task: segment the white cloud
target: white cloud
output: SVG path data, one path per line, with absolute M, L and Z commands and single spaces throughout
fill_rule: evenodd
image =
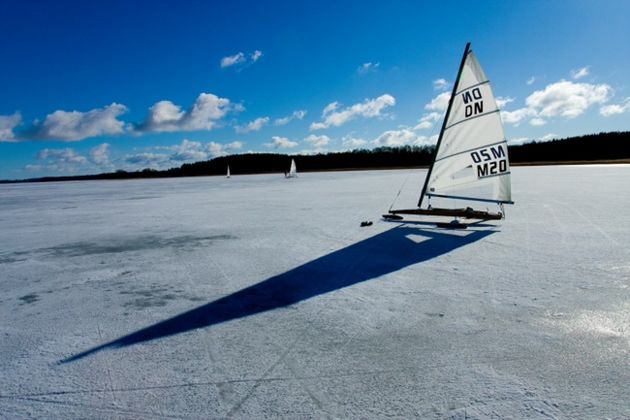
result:
M 599 112 L 602 116 L 607 117 L 624 113 L 630 111 L 630 97 L 628 97 L 620 104 L 612 104 L 601 107 Z
M 225 144 L 211 141 L 204 145 L 202 142 L 185 139 L 180 144 L 159 148 L 157 149 L 165 149 L 173 152 L 168 157 L 169 161 L 181 162 L 192 161 L 198 161 L 205 160 L 209 158 L 228 154 L 233 151 L 242 148 L 242 142 L 236 141 Z
M 165 131 L 175 131 L 177 127 L 176 123 L 179 122 L 185 113 L 180 107 L 167 100 L 163 100 L 154 104 L 149 110 L 149 116 L 147 119 L 152 127 L 156 127 L 157 132 L 157 128 L 161 128 Z M 169 129 L 171 123 L 172 125 L 172 130 Z
M 436 145 L 439 136 L 440 135 L 436 134 L 428 137 L 426 136 L 419 136 L 414 140 L 413 145 L 419 146 L 423 146 Z
M 383 132 L 382 134 L 373 141 L 373 144 L 377 146 L 388 146 L 393 147 L 398 146 L 402 146 L 415 143 L 418 139 L 418 136 L 412 131 L 408 129 L 403 129 L 399 130 L 391 130 Z
M 299 144 L 296 142 L 292 141 L 285 137 L 275 136 L 273 136 L 272 139 L 271 143 L 265 143 L 264 145 L 267 147 L 279 149 L 280 148 L 292 148 L 297 146 Z
M 423 115 L 420 119 L 418 124 L 413 128 L 414 130 L 429 129 L 433 127 L 435 122 L 437 122 L 442 116 L 442 114 L 437 112 L 431 112 Z
M 244 142 L 238 141 L 234 141 L 223 145 L 226 152 L 230 152 L 238 149 L 242 149 L 243 143 Z
M 82 164 L 87 163 L 87 159 L 83 156 L 77 153 L 74 149 L 70 148 L 58 149 L 50 149 L 46 148 L 39 151 L 36 156 L 38 160 L 47 160 L 52 161 L 59 164 Z
M 541 126 L 546 124 L 547 122 L 547 121 L 541 118 L 537 117 L 533 118 L 529 121 L 529 123 L 530 125 L 535 126 Z
M 201 93 L 195 101 L 187 111 L 182 111 L 181 107 L 167 100 L 159 101 L 149 108 L 149 112 L 144 122 L 137 127 L 137 132 L 169 132 L 182 131 L 211 130 L 216 126 L 218 121 L 226 115 L 231 109 L 229 99 L 225 98 L 221 98 L 213 94 L 207 93 Z
M 111 163 L 109 159 L 109 143 L 104 143 L 92 148 L 89 153 L 90 159 L 93 163 L 99 166 L 104 167 L 110 167 Z
M 549 133 L 544 136 L 540 138 L 540 141 L 548 141 L 556 139 L 558 136 L 557 134 L 553 133 Z
M 54 149 L 46 148 L 39 151 L 36 155 L 37 160 L 41 161 L 41 163 L 35 164 L 28 164 L 23 168 L 30 172 L 51 171 L 63 173 L 72 173 L 90 171 L 94 171 L 98 169 L 111 169 L 112 167 L 108 153 L 109 144 L 105 143 L 100 145 L 92 148 L 89 153 L 89 159 L 77 152 L 72 148 Z
M 15 112 L 14 114 L 5 116 L 0 115 L 0 141 L 13 141 L 14 139 L 13 129 L 20 124 L 22 120 L 20 112 Z
M 339 103 L 336 101 L 329 104 L 323 109 L 322 114 L 323 115 L 329 114 L 330 113 L 334 111 L 339 108 Z
M 533 116 L 537 113 L 529 108 L 521 108 L 514 111 L 500 111 L 501 116 L 502 120 L 505 124 L 511 124 L 515 126 L 519 125 L 521 121 L 528 117 Z
M 448 92 L 443 92 L 438 95 L 434 98 L 426 106 L 425 104 L 425 109 L 432 111 L 445 112 L 448 106 L 451 94 Z
M 402 129 L 400 130 L 396 130 L 386 131 L 376 138 L 372 143 L 377 146 L 387 146 L 394 147 L 407 145 L 418 146 L 434 145 L 437 141 L 438 135 L 428 136 L 414 134 L 414 132 L 408 129 Z
M 263 55 L 262 51 L 258 50 L 253 51 L 253 52 L 246 54 L 242 52 L 239 52 L 233 55 L 224 57 L 220 60 L 220 64 L 221 68 L 225 68 L 234 67 L 239 71 L 248 66 L 258 61 Z
M 181 144 L 172 146 L 169 148 L 174 152 L 169 156 L 169 160 L 176 161 L 197 161 L 204 160 L 208 158 L 208 153 L 204 150 L 204 146 L 200 142 L 196 141 L 192 141 L 188 139 L 184 139 Z
M 159 167 L 165 163 L 169 160 L 169 156 L 166 154 L 146 152 L 139 153 L 125 156 L 125 162 L 135 165 L 137 167 Z
M 302 110 L 296 110 L 289 116 L 288 116 L 274 120 L 274 125 L 278 126 L 282 126 L 287 124 L 293 120 L 301 120 L 306 116 L 307 112 L 308 111 Z
M 534 110 L 539 117 L 548 117 L 561 116 L 567 118 L 574 118 L 582 114 L 592 105 L 604 103 L 608 100 L 611 94 L 612 90 L 610 86 L 606 84 L 595 85 L 586 83 L 576 83 L 563 80 L 549 85 L 543 91 L 536 91 L 526 98 L 526 104 L 529 108 Z
M 354 138 L 350 136 L 346 136 L 342 138 L 342 145 L 346 148 L 352 148 L 352 149 L 360 147 L 365 145 L 368 143 L 366 140 L 358 138 Z
M 222 58 L 220 62 L 220 64 L 221 68 L 225 68 L 233 66 L 242 63 L 246 61 L 244 53 L 240 52 L 238 52 L 238 53 L 231 56 L 227 56 Z
M 386 108 L 395 105 L 395 98 L 387 93 L 377 98 L 373 99 L 367 99 L 361 103 L 355 104 L 342 110 L 338 110 L 338 102 L 333 102 L 325 107 L 322 114 L 323 121 L 318 123 L 311 124 L 310 129 L 313 130 L 328 128 L 332 126 L 339 126 L 357 117 L 371 118 L 383 115 L 381 112 Z
M 362 64 L 358 67 L 357 72 L 358 74 L 363 75 L 368 73 L 377 71 L 380 65 L 381 64 L 377 62 L 377 63 L 368 62 Z
M 433 127 L 433 123 L 429 121 L 421 121 L 412 129 L 416 130 L 429 129 Z
M 589 74 L 589 67 L 591 66 L 587 66 L 580 68 L 571 70 L 571 77 L 575 80 L 577 80 L 586 76 Z
M 530 139 L 527 137 L 515 137 L 517 138 L 508 139 L 507 141 L 509 145 L 519 145 L 524 143 L 528 141 Z
M 330 142 L 330 138 L 328 136 L 324 135 L 317 136 L 312 134 L 305 138 L 304 141 L 308 143 L 313 147 L 317 149 L 319 149 L 325 147 Z
M 449 84 L 450 83 L 443 78 L 441 78 L 433 81 L 433 86 L 434 90 L 442 90 L 448 88 Z
M 6 116 L 0 115 L 0 142 L 5 141 L 14 141 L 15 137 L 13 131 L 13 129 L 19 125 L 22 121 L 21 113 L 15 112 L 14 114 Z
M 259 117 L 244 126 L 236 126 L 234 130 L 238 133 L 247 133 L 253 131 L 258 131 L 265 125 L 269 122 L 269 117 Z
M 496 101 L 498 108 L 502 108 L 506 105 L 514 101 L 516 99 L 509 97 L 496 97 Z
M 126 112 L 127 108 L 124 105 L 113 103 L 111 105 L 101 108 L 94 109 L 87 112 L 71 111 L 66 111 L 58 110 L 46 116 L 45 120 L 41 124 L 37 123 L 32 127 L 29 133 L 24 135 L 25 139 L 28 138 L 49 140 L 74 141 L 82 140 L 86 138 L 107 135 L 117 135 L 125 132 L 125 123 L 116 118 Z
M 43 165 L 35 164 L 28 164 L 24 166 L 24 168 L 25 170 L 31 172 L 37 172 L 41 171 L 46 167 Z
M 223 144 L 215 142 L 210 142 L 207 144 L 206 149 L 212 157 L 221 156 L 242 148 L 243 143 L 239 141 L 234 141 L 234 142 Z
M 126 163 L 133 165 L 133 169 L 140 169 L 148 167 L 153 168 L 162 169 L 179 166 L 183 163 L 201 161 L 209 159 L 213 157 L 225 155 L 242 148 L 243 143 L 239 141 L 224 144 L 211 141 L 205 144 L 201 142 L 187 139 L 183 139 L 181 143 L 169 146 L 160 146 L 144 152 L 135 154 L 128 155 L 124 158 Z
M 550 84 L 542 90 L 535 91 L 526 98 L 526 107 L 511 111 L 502 110 L 501 115 L 504 123 L 517 126 L 525 119 L 531 117 L 530 124 L 534 126 L 544 125 L 547 119 L 555 117 L 563 117 L 569 119 L 575 118 L 583 113 L 590 107 L 597 104 L 604 104 L 609 100 L 612 94 L 612 88 L 606 84 L 597 85 L 586 83 L 577 83 L 564 80 Z
M 531 76 L 526 82 L 526 83 L 528 86 L 533 84 L 536 80 L 536 77 L 535 76 Z

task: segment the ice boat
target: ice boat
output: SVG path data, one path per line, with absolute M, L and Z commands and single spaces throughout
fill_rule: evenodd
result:
M 402 219 L 402 215 L 444 216 L 458 218 L 488 220 L 497 220 L 505 217 L 504 204 L 514 204 L 511 197 L 511 183 L 507 144 L 499 111 L 488 80 L 475 56 L 467 43 L 458 71 L 432 160 L 416 208 L 406 209 L 391 209 L 383 217 L 387 219 Z M 448 207 L 455 200 L 497 204 L 500 208 L 495 212 L 477 209 L 467 205 L 462 208 Z M 447 202 L 447 207 L 433 207 L 430 198 L 439 198 L 441 202 Z
M 292 159 L 289 171 L 286 174 L 285 172 L 285 177 L 288 178 L 292 178 L 297 177 L 297 172 L 296 165 L 294 159 Z

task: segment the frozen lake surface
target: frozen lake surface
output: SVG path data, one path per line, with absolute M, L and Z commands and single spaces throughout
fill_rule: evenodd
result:
M 301 174 L 296 180 L 274 175 L 0 185 L 0 418 L 387 418 L 630 418 L 630 166 L 563 166 L 513 168 L 513 206 L 507 208 L 507 219 L 460 231 L 443 230 L 425 224 L 384 222 L 379 219 L 406 181 L 396 205 L 414 207 L 426 171 L 381 171 Z M 362 220 L 374 220 L 374 226 L 359 228 Z

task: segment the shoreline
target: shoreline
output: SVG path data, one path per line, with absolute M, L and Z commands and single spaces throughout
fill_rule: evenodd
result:
M 20 180 L 0 180 L 0 184 L 38 183 L 61 182 L 91 181 L 108 180 L 112 181 L 125 180 L 148 179 L 183 178 L 189 178 L 206 176 L 211 177 L 225 177 L 225 175 L 216 175 L 212 174 L 198 175 L 164 176 L 153 176 L 109 177 L 98 175 L 88 175 L 73 177 L 61 177 L 49 179 L 42 179 L 36 178 Z M 522 162 L 510 163 L 510 167 L 528 167 L 551 166 L 621 166 L 630 165 L 630 159 L 616 159 L 614 160 L 571 161 L 529 162 Z M 398 170 L 421 169 L 429 169 L 427 165 L 419 166 L 398 166 L 363 168 L 343 168 L 312 170 L 303 170 L 298 173 L 340 172 L 363 171 Z M 273 174 L 277 172 L 261 172 L 257 173 L 247 173 L 243 174 L 235 173 L 231 174 L 232 176 Z

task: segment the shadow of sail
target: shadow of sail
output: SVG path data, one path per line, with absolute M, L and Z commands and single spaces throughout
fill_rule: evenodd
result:
M 119 348 L 166 337 L 288 306 L 327 293 L 394 272 L 414 264 L 429 260 L 481 239 L 493 233 L 493 230 L 474 230 L 463 232 L 434 229 L 423 229 L 401 225 L 356 243 L 323 256 L 283 273 L 201 306 L 60 361 L 64 363 L 75 361 L 106 348 Z M 422 237 L 422 241 L 412 240 L 418 236 Z

